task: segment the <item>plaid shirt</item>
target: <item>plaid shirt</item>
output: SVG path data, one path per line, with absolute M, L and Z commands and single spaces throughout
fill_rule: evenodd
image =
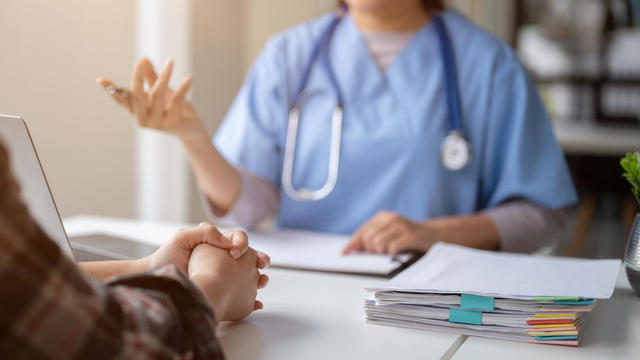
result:
M 118 278 L 104 283 L 86 277 L 41 230 L 30 216 L 20 198 L 18 186 L 10 173 L 7 154 L 0 143 L 0 357 L 31 359 L 113 358 L 158 359 L 219 359 L 223 357 L 214 333 L 216 324 L 211 310 L 200 291 L 183 273 L 173 266 L 160 268 L 150 273 Z

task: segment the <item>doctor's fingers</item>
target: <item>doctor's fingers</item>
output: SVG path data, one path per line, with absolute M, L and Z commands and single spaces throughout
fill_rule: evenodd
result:
M 368 244 L 368 251 L 381 254 L 385 254 L 388 253 L 388 249 L 390 244 L 391 243 L 400 236 L 402 235 L 402 231 L 400 227 L 396 224 L 389 224 L 388 226 L 379 228 L 377 232 L 370 237 L 371 238 L 365 240 L 365 248 Z
M 188 76 L 182 83 L 178 88 L 175 93 L 170 96 L 169 103 L 168 107 L 165 110 L 165 121 L 164 123 L 165 129 L 171 129 L 177 126 L 180 120 L 180 113 L 184 104 L 185 99 L 188 92 L 192 83 L 192 77 Z
M 170 79 L 173 68 L 173 63 L 170 59 L 165 65 L 157 80 L 155 81 L 154 86 L 150 89 L 148 97 L 149 108 L 148 121 L 148 126 L 157 129 L 162 129 L 164 126 L 164 116 L 166 97 L 169 79 Z
M 360 252 L 364 251 L 364 248 L 362 242 L 361 236 L 359 236 L 357 232 L 352 236 L 352 238 L 342 250 L 341 253 L 342 255 L 346 255 L 352 252 Z
M 148 102 L 148 97 L 144 90 L 144 77 L 145 69 L 141 60 L 135 64 L 132 75 L 132 79 L 129 91 L 131 99 L 132 111 L 136 118 L 138 125 L 145 126 L 147 117 L 148 107 L 147 100 Z
M 152 62 L 148 58 L 144 57 L 140 59 L 140 61 L 144 69 L 145 79 L 148 87 L 151 88 L 154 86 L 158 78 L 158 75 Z M 167 88 L 167 94 L 173 94 L 173 90 L 171 88 Z
M 393 223 L 382 217 L 376 216 L 363 226 L 358 232 L 360 238 L 363 245 L 364 250 L 368 252 L 379 253 L 384 252 L 386 247 L 385 244 L 388 240 L 390 232 L 394 232 L 397 230 L 393 228 Z
M 401 253 L 411 251 L 424 252 L 428 251 L 433 243 L 432 241 L 427 241 L 424 239 L 408 236 L 404 236 L 395 240 L 389 245 L 388 249 L 390 255 L 395 256 Z
M 144 69 L 144 71 L 145 79 L 149 88 L 153 87 L 158 77 L 158 76 L 155 69 L 153 65 L 149 59 L 143 56 L 140 60 L 141 65 Z
M 369 220 L 360 227 L 352 236 L 352 241 L 348 244 L 352 244 L 354 246 L 358 245 L 358 251 L 365 251 L 364 244 L 365 239 L 370 237 L 382 224 L 377 214 L 371 219 Z
M 352 235 L 351 239 L 347 245 L 343 249 L 341 253 L 345 255 L 351 252 L 360 252 L 364 251 L 363 236 L 365 228 L 369 224 L 364 224 Z
M 128 90 L 119 88 L 113 82 L 108 79 L 104 78 L 98 78 L 96 81 L 99 85 L 103 87 L 106 92 L 119 104 L 124 107 L 130 112 L 133 113 L 132 102 L 131 104 L 132 99 Z

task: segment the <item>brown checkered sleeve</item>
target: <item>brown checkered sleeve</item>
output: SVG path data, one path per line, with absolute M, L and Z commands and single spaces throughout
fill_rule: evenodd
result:
M 32 219 L 20 199 L 18 187 L 9 170 L 7 153 L 0 143 L 0 357 L 32 359 L 114 358 L 159 359 L 219 359 L 223 357 L 214 333 L 215 325 L 213 313 L 199 290 L 183 273 L 172 266 L 158 269 L 154 272 L 119 278 L 103 283 L 85 277 L 74 263 L 63 254 L 58 246 L 46 236 Z

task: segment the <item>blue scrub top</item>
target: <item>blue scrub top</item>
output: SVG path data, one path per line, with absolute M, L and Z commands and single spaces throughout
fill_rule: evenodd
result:
M 430 23 L 426 24 L 384 72 L 377 67 L 351 17 L 347 14 L 336 27 L 329 48 L 329 60 L 344 100 L 344 115 L 340 166 L 337 185 L 332 193 L 322 200 L 311 202 L 298 202 L 287 196 L 280 185 L 289 108 L 313 46 L 333 15 L 327 15 L 283 32 L 270 39 L 252 67 L 238 95 L 214 138 L 215 146 L 229 162 L 269 181 L 280 190 L 281 203 L 276 226 L 340 233 L 352 233 L 380 210 L 394 211 L 412 220 L 422 220 L 445 215 L 468 214 L 498 205 L 512 198 L 525 198 L 547 208 L 560 208 L 576 203 L 577 197 L 564 158 L 534 84 L 509 46 L 486 32 L 454 10 L 445 10 L 442 15 L 450 36 L 455 56 L 465 138 L 470 142 L 473 152 L 472 162 L 460 171 L 446 170 L 440 160 L 440 146 L 448 131 L 444 75 L 435 27 Z M 331 133 L 331 116 L 338 100 L 322 61 L 316 61 L 307 83 L 298 134 L 293 181 L 295 188 L 318 189 L 327 179 Z

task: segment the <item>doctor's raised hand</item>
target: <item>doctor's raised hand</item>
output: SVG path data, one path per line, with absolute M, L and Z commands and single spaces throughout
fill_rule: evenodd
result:
M 175 135 L 181 139 L 186 140 L 198 136 L 207 136 L 205 127 L 192 106 L 185 98 L 190 88 L 192 81 L 191 77 L 186 78 L 175 91 L 170 88 L 168 84 L 171 77 L 174 65 L 171 59 L 167 61 L 159 75 L 155 71 L 150 61 L 146 58 L 141 58 L 134 66 L 131 83 L 129 89 L 119 88 L 110 80 L 98 77 L 97 82 L 121 105 L 128 109 L 135 117 L 138 125 L 142 127 L 166 132 Z M 145 91 L 145 81 L 149 89 Z
M 192 82 L 191 77 L 186 78 L 174 92 L 169 86 L 174 64 L 170 59 L 158 74 L 149 60 L 143 57 L 134 66 L 131 82 L 129 88 L 122 88 L 106 78 L 98 78 L 96 82 L 108 92 L 116 102 L 128 110 L 135 118 L 140 127 L 164 132 L 176 136 L 183 144 L 195 175 L 203 191 L 209 200 L 215 213 L 224 214 L 229 210 L 240 193 L 241 179 L 238 171 L 225 160 L 214 147 L 210 140 L 203 122 L 190 102 L 185 99 Z

